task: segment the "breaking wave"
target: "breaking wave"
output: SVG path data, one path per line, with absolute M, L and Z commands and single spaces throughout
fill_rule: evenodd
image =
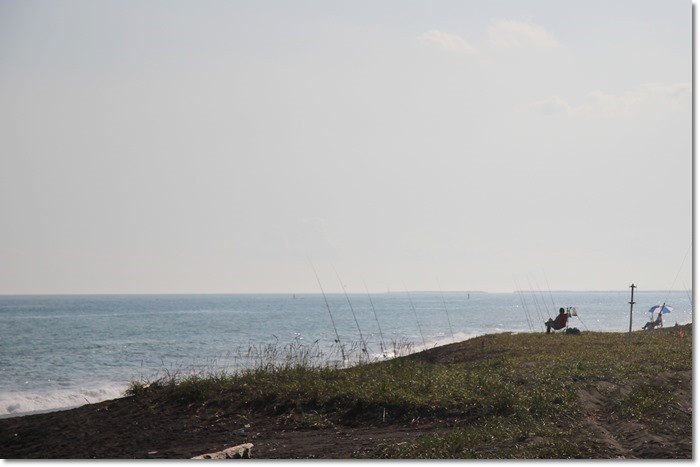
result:
M 83 388 L 75 390 L 63 390 L 56 392 L 48 393 L 12 392 L 0 394 L 0 418 L 3 418 L 69 409 L 74 408 L 90 403 L 95 403 L 122 397 L 126 387 L 109 386 L 98 388 Z

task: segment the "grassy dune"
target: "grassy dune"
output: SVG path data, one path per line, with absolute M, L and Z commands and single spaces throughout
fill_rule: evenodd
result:
M 504 334 L 489 335 L 382 362 L 366 363 L 347 369 L 295 364 L 264 366 L 235 375 L 222 373 L 203 376 L 172 376 L 155 381 L 133 383 L 128 392 L 131 399 L 146 401 L 150 407 L 171 406 L 245 413 L 259 421 L 250 430 L 265 426 L 260 417 L 294 431 L 330 437 L 348 428 L 376 429 L 381 435 L 344 455 L 327 452 L 313 453 L 313 442 L 308 447 L 308 457 L 425 458 L 692 458 L 692 326 L 647 332 L 634 332 L 631 340 L 626 333 L 604 333 L 586 332 L 580 335 Z M 248 439 L 256 445 L 257 457 L 286 457 L 281 450 L 266 451 L 266 434 L 259 432 Z

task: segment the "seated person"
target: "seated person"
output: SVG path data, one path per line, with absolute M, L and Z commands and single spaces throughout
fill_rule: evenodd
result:
M 652 330 L 656 327 L 658 326 L 662 326 L 662 315 L 660 312 L 656 320 L 654 321 L 647 322 L 643 328 L 643 330 Z
M 565 311 L 563 307 L 559 309 L 559 314 L 553 321 L 551 318 L 545 323 L 547 327 L 546 333 L 550 333 L 552 329 L 559 330 L 565 327 L 567 322 L 568 316 Z

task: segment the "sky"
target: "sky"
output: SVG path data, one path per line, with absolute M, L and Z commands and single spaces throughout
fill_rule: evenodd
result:
M 606 290 L 689 290 L 693 287 L 692 2 L 676 0 L 355 0 L 98 0 L 0 0 L 0 294 L 243 293 L 314 293 L 347 292 L 423 290 L 509 292 L 517 289 Z

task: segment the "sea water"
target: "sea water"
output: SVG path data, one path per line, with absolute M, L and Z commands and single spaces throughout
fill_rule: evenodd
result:
M 131 382 L 149 382 L 161 377 L 194 373 L 233 372 L 270 363 L 296 363 L 345 366 L 400 355 L 485 334 L 505 332 L 544 332 L 544 320 L 555 316 L 559 307 L 576 307 L 578 314 L 569 324 L 583 331 L 628 332 L 630 324 L 630 290 L 615 292 L 528 292 L 495 294 L 475 292 L 412 292 L 372 294 L 308 294 L 220 295 L 0 296 L 0 417 L 74 407 L 122 396 Z M 691 292 L 636 292 L 632 316 L 632 330 L 640 330 L 650 317 L 649 308 L 664 301 L 674 307 L 672 313 L 664 315 L 664 326 L 692 323 Z

